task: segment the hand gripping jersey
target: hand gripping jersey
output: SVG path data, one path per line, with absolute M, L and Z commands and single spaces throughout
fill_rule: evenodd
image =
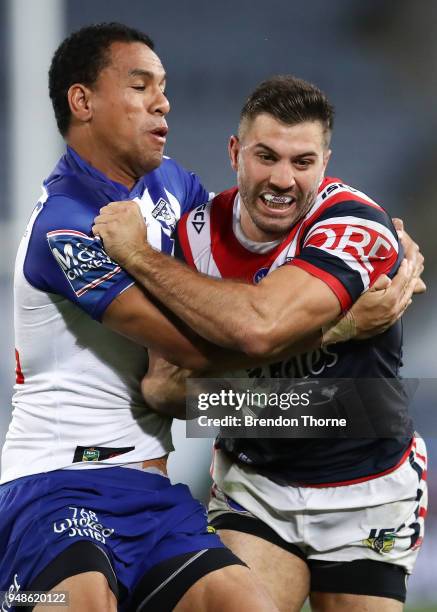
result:
M 344 184 L 339 179 L 327 178 L 321 183 L 315 203 L 307 215 L 294 226 L 287 237 L 279 243 L 260 244 L 251 242 L 243 235 L 239 224 L 240 200 L 236 188 L 223 193 L 210 202 L 194 209 L 183 217 L 178 225 L 178 253 L 187 263 L 201 272 L 216 277 L 240 279 L 255 283 L 282 265 L 295 265 L 323 280 L 337 296 L 343 311 L 347 310 L 381 273 L 393 276 L 402 258 L 396 233 L 386 212 L 366 195 Z M 369 478 L 393 468 L 407 456 L 411 438 L 393 439 L 271 439 L 218 439 L 217 446 L 226 452 L 236 461 L 249 464 L 259 472 L 280 483 L 323 485 Z M 401 363 L 402 327 L 399 321 L 383 334 L 362 342 L 348 342 L 327 347 L 277 363 L 249 370 L 240 376 L 267 378 L 368 378 L 372 379 L 396 377 Z
M 139 383 L 147 368 L 147 354 L 144 348 L 102 326 L 99 322 L 110 301 L 135 282 L 104 251 L 101 241 L 92 235 L 91 228 L 100 208 L 111 201 L 135 199 L 140 205 L 148 225 L 148 239 L 154 247 L 170 254 L 173 250 L 173 232 L 180 215 L 209 198 L 196 176 L 187 172 L 171 159 L 165 158 L 161 167 L 142 178 L 130 192 L 84 162 L 72 149 L 69 148 L 43 186 L 43 195 L 33 212 L 18 252 L 15 271 L 15 321 L 17 378 L 13 400 L 14 411 L 2 455 L 2 482 L 26 475 L 67 467 L 96 467 L 96 462 L 115 464 L 139 461 L 162 456 L 172 449 L 169 419 L 147 411 L 140 392 Z

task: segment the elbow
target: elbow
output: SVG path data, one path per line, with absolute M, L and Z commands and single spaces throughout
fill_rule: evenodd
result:
M 186 420 L 186 404 L 185 400 L 180 402 L 168 403 L 163 402 L 163 403 L 156 402 L 152 405 L 150 402 L 146 402 L 148 408 L 157 414 L 161 416 L 182 420 Z
M 210 366 L 210 361 L 200 353 L 198 353 L 187 351 L 181 351 L 177 353 L 173 352 L 166 354 L 161 351 L 161 354 L 164 359 L 170 363 L 183 369 L 192 371 L 195 373 L 199 373 Z
M 258 323 L 260 324 L 242 326 L 239 332 L 237 340 L 238 344 L 238 349 L 244 353 L 249 357 L 255 359 L 264 360 L 273 358 L 280 353 L 283 347 L 278 343 L 275 331 L 275 325 L 270 325 L 266 323 Z

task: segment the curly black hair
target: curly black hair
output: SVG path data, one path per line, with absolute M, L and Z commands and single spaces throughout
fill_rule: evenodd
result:
M 151 39 L 145 34 L 140 31 L 120 23 L 112 22 L 95 24 L 85 27 L 73 33 L 63 41 L 54 54 L 49 71 L 49 93 L 52 103 L 58 128 L 63 137 L 66 134 L 70 125 L 71 113 L 67 96 L 69 88 L 75 83 L 81 83 L 91 87 L 96 81 L 102 69 L 108 65 L 110 60 L 109 49 L 113 42 L 140 42 L 153 49 L 154 45 Z

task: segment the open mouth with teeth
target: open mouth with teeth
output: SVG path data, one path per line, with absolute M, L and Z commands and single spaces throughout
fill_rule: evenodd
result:
M 290 208 L 295 202 L 296 198 L 292 196 L 280 195 L 269 193 L 264 193 L 259 196 L 263 202 L 269 209 L 278 210 L 286 210 Z

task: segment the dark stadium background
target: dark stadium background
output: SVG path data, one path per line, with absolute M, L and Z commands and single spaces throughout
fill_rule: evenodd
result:
M 119 20 L 149 32 L 169 73 L 168 95 L 172 103 L 167 153 L 198 173 L 210 190 L 221 190 L 235 182 L 226 157 L 226 141 L 236 126 L 239 109 L 244 99 L 257 82 L 275 73 L 293 73 L 318 84 L 336 105 L 337 115 L 330 173 L 359 188 L 384 205 L 393 215 L 402 216 L 426 257 L 428 293 L 418 298 L 405 317 L 405 376 L 429 378 L 436 377 L 437 326 L 435 322 L 437 240 L 437 128 L 437 39 L 433 30 L 437 19 L 437 2 L 428 0 L 413 3 L 406 0 L 308 0 L 302 3 L 295 0 L 223 0 L 214 3 L 192 0 L 154 3 L 141 0 L 0 0 L 0 77 L 2 85 L 0 100 L 0 289 L 1 332 L 3 357 L 0 363 L 1 403 L 0 429 L 3 437 L 10 415 L 10 399 L 13 376 L 12 272 L 16 244 L 39 192 L 40 179 L 49 172 L 62 147 L 48 103 L 46 88 L 46 72 L 51 54 L 64 35 L 89 22 Z M 427 534 L 411 586 L 407 611 L 437 610 L 437 539 L 437 439 L 427 438 L 430 457 L 430 509 Z M 185 440 L 183 423 L 176 424 L 177 461 L 172 460 L 172 477 L 190 482 L 197 496 L 206 497 L 210 443 L 205 440 Z M 422 434 L 437 435 L 429 429 Z

